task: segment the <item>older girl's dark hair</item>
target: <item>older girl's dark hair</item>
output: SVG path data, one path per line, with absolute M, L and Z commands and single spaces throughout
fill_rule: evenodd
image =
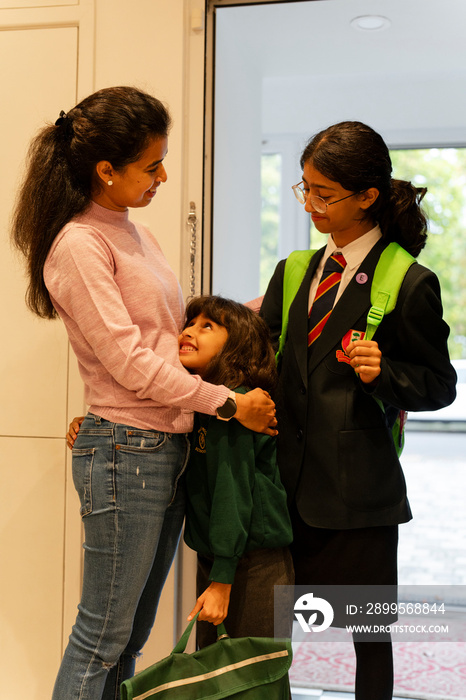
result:
M 359 192 L 375 187 L 379 192 L 377 199 L 366 211 L 366 217 L 379 224 L 383 236 L 388 240 L 397 242 L 414 256 L 418 255 L 426 243 L 427 235 L 427 219 L 420 206 L 420 201 L 426 190 L 417 188 L 407 181 L 391 179 L 392 165 L 388 148 L 381 136 L 370 127 L 358 121 L 346 121 L 334 125 L 320 132 L 309 141 L 302 154 L 300 162 L 302 169 L 306 162 L 311 161 L 314 168 L 328 178 L 350 191 Z
M 12 241 L 27 259 L 29 283 L 26 298 L 28 306 L 40 317 L 52 318 L 57 315 L 51 301 L 43 279 L 43 267 L 54 238 L 65 224 L 88 207 L 95 184 L 95 166 L 99 161 L 108 160 L 117 172 L 139 159 L 152 138 L 167 136 L 171 126 L 171 118 L 166 107 L 154 97 L 135 88 L 122 86 L 103 89 L 86 98 L 66 114 L 62 112 L 54 125 L 48 125 L 41 130 L 30 145 L 26 173 L 18 195 L 12 223 Z
M 277 379 L 276 364 L 268 327 L 263 319 L 243 304 L 218 296 L 204 295 L 191 299 L 186 308 L 186 326 L 193 319 L 201 314 L 228 330 L 228 337 L 223 348 L 210 362 L 203 374 L 203 380 L 216 384 L 223 384 L 233 389 L 242 386 L 252 389 L 259 387 L 269 392 L 274 390 Z

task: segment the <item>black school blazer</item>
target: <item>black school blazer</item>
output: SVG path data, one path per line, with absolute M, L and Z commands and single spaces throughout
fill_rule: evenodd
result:
M 449 328 L 443 320 L 439 283 L 435 274 L 419 264 L 412 265 L 403 282 L 394 311 L 384 318 L 374 337 L 382 352 L 381 374 L 375 389 L 365 386 L 344 358 L 349 331 L 364 331 L 370 304 L 370 290 L 375 267 L 386 242 L 382 239 L 372 249 L 358 269 L 368 277 L 366 283 L 358 283 L 355 275 L 336 304 L 328 322 L 308 359 L 307 338 L 308 299 L 310 284 L 325 248 L 321 249 L 312 259 L 300 288 L 290 308 L 288 334 L 281 365 L 277 395 L 278 439 L 278 457 L 281 477 L 290 501 L 295 501 L 301 517 L 311 526 L 340 529 L 398 524 L 412 519 L 404 477 L 392 440 L 391 427 L 399 408 L 409 411 L 432 410 L 451 404 L 455 397 L 456 374 L 450 362 L 447 346 Z M 274 272 L 262 304 L 261 314 L 270 327 L 274 343 L 278 345 L 282 319 L 283 277 L 285 261 L 281 261 Z M 372 397 L 382 400 L 386 408 L 385 414 Z

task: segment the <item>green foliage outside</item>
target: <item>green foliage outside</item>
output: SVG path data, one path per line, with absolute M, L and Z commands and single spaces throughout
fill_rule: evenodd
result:
M 449 344 L 452 359 L 466 358 L 466 245 L 465 240 L 466 218 L 466 149 L 424 149 L 391 151 L 394 178 L 409 180 L 417 186 L 426 186 L 428 191 L 423 201 L 423 207 L 429 219 L 429 234 L 426 246 L 419 256 L 419 262 L 433 270 L 438 275 L 441 285 L 444 316 L 451 329 Z
M 261 214 L 261 247 L 260 270 L 260 291 L 264 292 L 273 273 L 278 260 L 279 227 L 280 221 L 280 197 L 281 175 L 281 154 L 263 154 L 261 169 L 261 197 L 262 201 Z

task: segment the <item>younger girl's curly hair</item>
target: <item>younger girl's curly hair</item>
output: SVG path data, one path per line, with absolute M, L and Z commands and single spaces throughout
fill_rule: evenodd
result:
M 219 325 L 225 327 L 228 333 L 228 337 L 222 350 L 211 360 L 203 374 L 203 380 L 216 384 L 223 384 L 233 389 L 242 386 L 252 389 L 259 387 L 271 393 L 275 387 L 277 379 L 277 373 L 274 353 L 271 343 L 269 329 L 261 317 L 243 304 L 218 296 L 203 295 L 194 298 L 187 304 L 185 328 L 198 315 L 202 314 Z

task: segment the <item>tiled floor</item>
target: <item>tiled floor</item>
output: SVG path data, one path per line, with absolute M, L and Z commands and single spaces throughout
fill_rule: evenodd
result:
M 407 432 L 405 449 L 401 459 L 407 484 L 408 494 L 413 514 L 413 520 L 400 526 L 399 557 L 399 582 L 404 585 L 441 584 L 466 584 L 466 433 Z
M 408 431 L 402 460 L 413 516 L 412 522 L 400 526 L 399 562 L 399 583 L 405 585 L 466 585 L 466 433 L 458 434 L 435 432 L 418 432 Z M 354 694 L 313 689 L 292 688 L 292 700 L 354 700 Z M 398 696 L 393 700 L 408 700 Z

